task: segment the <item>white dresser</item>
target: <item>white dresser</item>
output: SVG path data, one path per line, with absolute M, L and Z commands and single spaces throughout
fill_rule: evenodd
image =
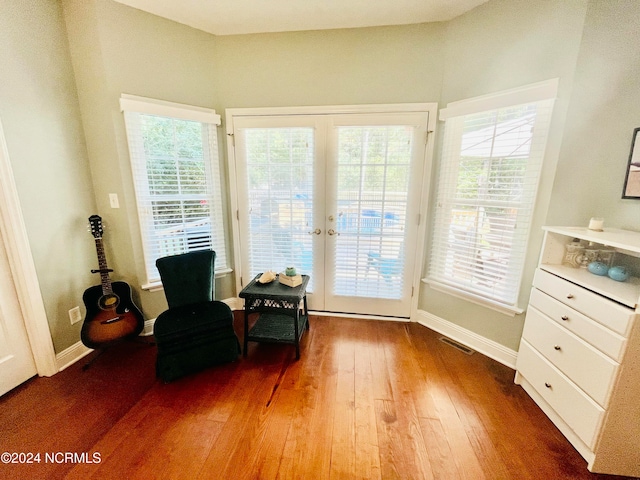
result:
M 576 238 L 596 249 L 610 247 L 616 250 L 614 263 L 628 265 L 636 273 L 640 267 L 640 233 L 613 229 L 597 232 L 577 227 L 544 227 L 545 236 L 539 263 L 535 276 L 516 365 L 515 383 L 521 385 L 587 461 L 589 470 L 593 472 L 632 476 L 640 476 L 640 278 L 632 277 L 625 282 L 617 282 L 605 276 L 594 275 L 584 268 L 577 268 L 563 264 L 566 245 Z

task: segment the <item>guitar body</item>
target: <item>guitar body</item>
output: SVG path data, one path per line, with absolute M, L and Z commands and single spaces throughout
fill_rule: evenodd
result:
M 131 288 L 127 283 L 119 281 L 111 282 L 112 292 L 104 293 L 102 284 L 88 288 L 83 295 L 83 301 L 87 312 L 81 332 L 81 339 L 84 345 L 94 349 L 107 346 L 115 341 L 139 335 L 144 327 L 144 317 L 131 298 Z
M 108 346 L 117 341 L 139 335 L 144 327 L 144 319 L 142 314 L 132 301 L 130 285 L 121 281 L 111 282 L 109 274 L 112 270 L 108 268 L 104 248 L 102 241 L 103 228 L 101 216 L 93 215 L 89 218 L 89 226 L 95 241 L 99 266 L 98 270 L 92 270 L 92 273 L 99 273 L 101 278 L 101 284 L 88 288 L 83 295 L 83 301 L 87 312 L 81 332 L 81 339 L 84 345 L 94 349 Z

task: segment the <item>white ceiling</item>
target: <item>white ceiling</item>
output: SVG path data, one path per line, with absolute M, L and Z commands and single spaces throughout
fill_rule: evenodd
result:
M 408 24 L 430 22 L 447 21 L 468 11 L 489 0 L 114 0 L 120 3 L 199 29 L 217 35 L 310 30 Z

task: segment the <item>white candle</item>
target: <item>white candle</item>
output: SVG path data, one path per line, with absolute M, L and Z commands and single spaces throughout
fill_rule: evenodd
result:
M 602 231 L 603 229 L 604 219 L 602 218 L 594 217 L 590 219 L 589 226 L 588 228 L 591 230 L 598 231 Z

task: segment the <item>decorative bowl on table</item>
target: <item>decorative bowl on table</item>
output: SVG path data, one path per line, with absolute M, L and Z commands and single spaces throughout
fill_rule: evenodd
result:
M 276 274 L 272 271 L 269 271 L 265 272 L 258 278 L 257 283 L 262 284 L 267 284 L 273 282 L 276 278 Z

